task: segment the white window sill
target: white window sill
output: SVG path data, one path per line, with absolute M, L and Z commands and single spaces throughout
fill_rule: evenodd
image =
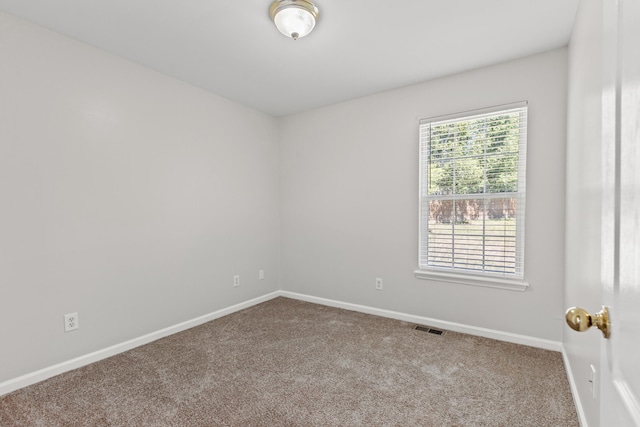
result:
M 525 291 L 530 285 L 523 280 L 505 278 L 501 277 L 479 276 L 447 272 L 426 270 L 416 270 L 414 273 L 416 278 L 443 282 L 447 282 L 468 285 L 495 288 L 513 291 Z

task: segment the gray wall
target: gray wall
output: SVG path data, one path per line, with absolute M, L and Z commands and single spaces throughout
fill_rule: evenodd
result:
M 286 117 L 281 122 L 281 214 L 282 220 L 281 273 L 283 290 L 295 292 L 543 339 L 560 341 L 563 321 L 565 153 L 566 122 L 567 56 L 566 48 Z M 418 236 L 418 119 L 508 103 L 529 100 L 526 242 L 525 277 L 531 286 L 525 293 L 416 279 Z M 375 277 L 384 278 L 384 292 L 373 289 Z
M 0 12 L 0 359 L 0 382 L 271 292 L 278 289 L 279 210 L 278 205 L 278 120 Z M 63 314 L 78 311 L 81 329 L 70 333 L 63 333 Z M 233 289 L 232 277 L 241 274 L 241 286 Z M 258 281 L 258 269 L 265 269 L 265 280 Z

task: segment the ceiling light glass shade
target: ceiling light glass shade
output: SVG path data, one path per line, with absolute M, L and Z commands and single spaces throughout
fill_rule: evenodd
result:
M 294 39 L 307 36 L 315 27 L 319 14 L 318 8 L 314 4 L 307 0 L 275 0 L 270 7 L 270 15 L 279 31 L 283 34 Z

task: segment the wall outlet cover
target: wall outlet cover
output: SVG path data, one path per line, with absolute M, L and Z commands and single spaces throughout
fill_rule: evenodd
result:
M 64 332 L 68 332 L 79 329 L 79 319 L 77 311 L 76 313 L 72 313 L 66 314 L 64 316 Z

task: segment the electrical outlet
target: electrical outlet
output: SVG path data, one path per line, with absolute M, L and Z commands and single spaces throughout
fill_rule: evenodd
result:
M 264 270 L 259 270 L 259 280 L 264 280 Z
M 239 275 L 235 275 L 233 278 L 233 285 L 234 287 L 238 287 L 240 284 L 240 277 Z
M 77 312 L 75 313 L 64 314 L 64 331 L 67 332 L 75 330 L 79 328 L 79 321 L 78 314 Z
M 383 279 L 381 278 L 376 278 L 375 281 L 375 289 L 378 290 L 383 290 Z

